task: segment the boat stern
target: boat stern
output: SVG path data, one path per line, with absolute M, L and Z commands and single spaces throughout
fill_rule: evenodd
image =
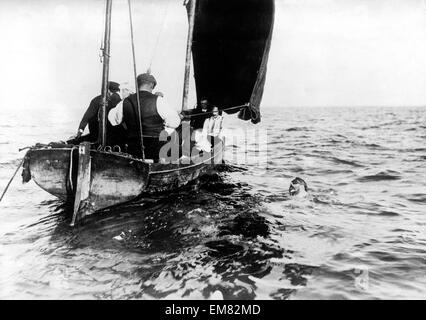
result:
M 61 149 L 53 148 L 35 148 L 29 150 L 26 155 L 25 158 L 22 175 L 24 183 L 32 179 L 41 188 L 51 194 L 63 200 L 67 200 L 72 193 L 71 165 L 72 161 L 72 148 L 65 148 Z

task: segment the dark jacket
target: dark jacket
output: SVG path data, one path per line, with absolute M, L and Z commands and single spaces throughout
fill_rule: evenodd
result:
M 143 135 L 155 137 L 158 137 L 165 127 L 163 118 L 159 114 L 157 110 L 157 100 L 158 96 L 146 91 L 140 91 L 139 93 L 141 110 L 141 118 L 143 131 Z M 137 98 L 135 93 L 124 100 L 123 105 L 123 121 L 126 125 L 129 139 L 139 139 L 139 122 L 137 116 L 138 115 L 137 108 Z
M 199 103 L 196 108 L 192 110 L 191 114 L 193 114 L 191 121 L 191 126 L 195 129 L 202 129 L 204 124 L 205 120 L 209 118 L 212 114 L 211 112 L 214 106 L 209 104 L 207 106 L 207 111 L 205 112 L 202 111 L 202 107 Z
M 92 99 L 92 100 L 81 121 L 78 129 L 84 130 L 87 125 L 89 125 L 90 137 L 90 141 L 95 141 L 98 139 L 99 125 L 98 115 L 100 108 L 102 100 L 102 96 L 100 95 Z M 107 102 L 108 102 L 106 110 L 106 114 L 120 102 L 121 100 L 120 96 L 116 93 L 112 93 L 108 98 Z M 108 133 L 108 126 L 107 130 Z
M 158 162 L 159 152 L 164 142 L 160 141 L 159 140 L 160 133 L 165 129 L 163 118 L 159 115 L 157 108 L 157 100 L 158 96 L 146 91 L 140 91 L 139 93 L 141 110 L 141 117 L 144 146 L 145 148 L 145 156 L 149 159 L 153 159 Z M 136 94 L 131 95 L 123 101 L 123 121 L 127 129 L 127 135 L 128 153 L 129 153 L 141 158 L 140 130 L 137 107 L 137 98 Z

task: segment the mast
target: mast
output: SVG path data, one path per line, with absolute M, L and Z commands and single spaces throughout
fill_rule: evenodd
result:
M 105 31 L 104 42 L 102 51 L 103 53 L 103 68 L 102 83 L 101 96 L 102 94 L 101 103 L 101 107 L 99 113 L 99 135 L 98 140 L 104 148 L 106 145 L 106 117 L 107 119 L 106 111 L 108 95 L 109 68 L 110 56 L 110 44 L 111 24 L 111 20 L 112 0 L 106 0 L 106 8 Z
M 196 0 L 188 0 L 184 3 L 189 5 L 189 24 L 187 42 L 186 58 L 185 67 L 184 84 L 182 104 L 182 111 L 187 110 L 188 108 L 189 81 L 190 75 L 191 65 L 192 49 L 192 45 L 194 25 L 195 18 Z

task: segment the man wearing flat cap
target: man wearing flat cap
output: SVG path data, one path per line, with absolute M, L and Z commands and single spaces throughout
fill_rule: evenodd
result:
M 139 90 L 140 106 L 140 114 L 142 125 L 142 129 L 145 158 L 153 159 L 155 163 L 159 161 L 159 155 L 161 147 L 167 142 L 160 140 L 160 136 L 172 134 L 181 123 L 181 119 L 178 111 L 171 108 L 166 102 L 162 94 L 158 92 L 153 95 L 153 91 L 157 84 L 155 77 L 147 72 L 136 77 Z M 111 110 L 108 116 L 109 122 L 113 125 L 119 125 L 124 123 L 127 129 L 127 133 L 126 142 L 128 146 L 127 152 L 140 158 L 142 157 L 140 138 L 140 132 L 138 116 L 138 107 L 136 94 L 132 94 L 123 101 L 122 108 L 118 107 Z
M 89 127 L 89 134 L 85 140 L 89 140 L 91 142 L 96 142 L 98 139 L 99 124 L 98 115 L 102 100 L 102 94 L 92 99 L 92 100 L 81 121 L 78 130 L 78 132 L 75 139 L 78 140 L 81 136 L 85 129 L 88 124 Z M 121 101 L 120 93 L 120 86 L 117 82 L 109 81 L 108 85 L 107 104 L 106 110 L 107 114 L 113 108 Z M 115 133 L 107 128 L 107 141 L 108 137 L 116 141 L 115 137 L 120 133 Z M 117 142 L 112 140 L 112 146 Z M 111 143 L 107 143 L 110 145 Z

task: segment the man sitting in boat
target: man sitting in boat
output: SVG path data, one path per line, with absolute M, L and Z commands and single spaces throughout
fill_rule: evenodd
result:
M 98 136 L 99 126 L 98 115 L 102 100 L 102 95 L 100 95 L 94 98 L 93 98 L 80 123 L 76 137 L 74 139 L 74 143 L 77 144 L 83 141 L 97 142 Z M 120 93 L 120 86 L 117 82 L 110 81 L 108 84 L 107 107 L 106 110 L 107 113 L 113 108 L 121 101 Z M 122 136 L 123 132 L 121 128 L 117 126 L 114 130 L 110 125 L 107 129 L 109 141 L 108 145 L 114 145 L 118 137 Z M 89 135 L 81 137 L 87 125 L 89 126 Z
M 144 73 L 137 77 L 137 82 L 139 89 L 142 128 L 145 157 L 154 160 L 154 162 L 159 162 L 159 153 L 161 148 L 167 141 L 160 140 L 160 136 L 169 136 L 180 126 L 181 120 L 178 111 L 171 108 L 166 102 L 162 94 L 158 93 L 154 94 L 152 93 L 157 84 L 155 77 L 148 73 Z M 118 106 L 110 111 L 108 115 L 109 122 L 114 126 L 124 123 L 127 130 L 126 142 L 128 146 L 127 152 L 139 158 L 142 158 L 140 135 L 140 131 L 137 108 L 137 94 L 132 94 L 123 101 L 122 107 Z
M 199 129 L 203 128 L 204 123 L 207 118 L 209 117 L 213 107 L 206 98 L 203 98 L 197 106 L 193 111 L 194 115 L 193 114 L 193 119 L 191 124 L 194 129 Z
M 222 133 L 223 127 L 223 116 L 221 115 L 218 107 L 214 106 L 212 110 L 212 116 L 205 120 L 200 138 L 198 139 L 197 144 L 198 149 L 200 149 L 206 152 L 210 152 L 213 147 L 221 140 L 224 138 Z

